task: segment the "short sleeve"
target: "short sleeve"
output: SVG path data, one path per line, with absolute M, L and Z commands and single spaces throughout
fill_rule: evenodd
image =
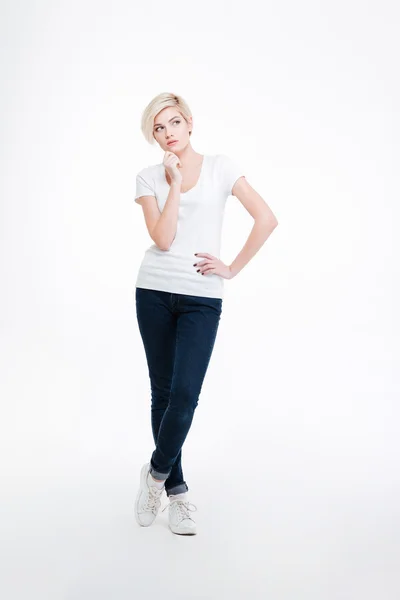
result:
M 135 202 L 138 203 L 138 199 L 142 196 L 155 196 L 154 184 L 152 179 L 148 171 L 149 170 L 141 170 L 136 176 L 136 183 Z
M 223 181 L 225 190 L 227 195 L 232 195 L 232 189 L 235 183 L 239 177 L 244 176 L 243 170 L 239 164 L 228 156 L 224 154 L 220 154 L 220 160 L 221 174 Z

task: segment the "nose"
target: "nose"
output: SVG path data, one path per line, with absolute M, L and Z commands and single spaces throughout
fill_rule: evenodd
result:
M 173 136 L 171 132 L 170 133 L 170 128 L 172 131 L 172 125 L 166 123 L 164 131 L 165 133 L 165 138 L 168 140 L 172 138 L 173 138 Z

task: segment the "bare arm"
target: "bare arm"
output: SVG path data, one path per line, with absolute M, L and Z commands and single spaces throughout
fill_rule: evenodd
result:
M 256 218 L 253 227 L 245 244 L 239 253 L 229 267 L 232 274 L 232 278 L 237 275 L 258 251 L 268 238 L 277 225 L 277 222 Z
M 180 191 L 182 176 L 178 169 L 181 165 L 178 156 L 171 152 L 166 151 L 164 156 L 163 163 L 165 168 L 169 175 L 171 182 L 169 186 L 169 191 L 162 213 L 159 209 L 154 188 L 140 173 L 137 176 L 137 193 L 146 192 L 151 192 L 136 197 L 135 201 L 139 203 L 142 207 L 147 228 L 150 236 L 158 247 L 162 250 L 168 251 L 176 235 L 180 198 Z
M 163 250 L 168 251 L 176 235 L 178 215 L 180 199 L 180 181 L 172 181 L 170 187 L 169 193 L 160 217 L 152 231 L 152 237 L 157 240 L 157 245 Z
M 254 219 L 254 225 L 244 246 L 229 267 L 232 274 L 232 278 L 238 274 L 243 268 L 259 250 L 268 238 L 278 224 L 276 217 L 260 195 L 251 186 L 244 177 L 240 177 L 236 182 L 231 193 L 238 198 L 246 209 Z

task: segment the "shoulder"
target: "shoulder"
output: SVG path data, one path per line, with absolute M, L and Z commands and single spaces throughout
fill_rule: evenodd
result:
M 240 163 L 234 158 L 224 153 L 220 153 L 215 155 L 215 163 L 218 169 L 223 173 L 229 173 L 236 172 L 241 169 Z
M 143 177 L 145 179 L 154 177 L 155 174 L 159 171 L 162 166 L 162 164 L 153 164 L 155 165 L 150 165 L 143 168 L 139 171 L 137 172 L 137 176 Z
M 235 183 L 240 177 L 246 175 L 243 171 L 242 165 L 234 159 L 224 153 L 216 154 L 216 162 L 218 174 L 220 179 L 224 185 L 224 190 L 227 195 L 232 195 L 233 188 Z
M 136 173 L 136 184 L 135 201 L 138 202 L 138 198 L 142 196 L 149 196 L 149 195 L 157 197 L 157 180 L 159 176 L 158 173 L 160 172 L 155 169 L 159 166 L 157 165 L 151 165 L 144 167 Z
M 162 178 L 163 174 L 163 163 L 146 166 L 136 173 L 136 183 L 138 187 L 142 185 L 143 186 L 151 187 L 154 195 L 157 188 Z
M 221 153 L 214 155 L 215 160 L 215 164 L 222 170 L 231 168 L 237 164 L 235 159 L 228 155 L 224 153 Z
M 228 159 L 227 155 L 222 153 L 219 153 L 214 155 L 214 160 L 217 165 L 221 165 L 225 163 Z
M 227 164 L 228 166 L 230 162 L 230 158 L 225 154 L 221 153 L 216 153 L 218 154 L 211 154 L 207 155 L 208 163 L 211 166 L 216 170 L 219 171 L 223 171 L 225 168 Z

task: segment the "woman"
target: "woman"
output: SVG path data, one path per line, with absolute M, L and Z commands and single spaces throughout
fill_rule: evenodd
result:
M 146 251 L 136 280 L 136 312 L 147 361 L 151 388 L 151 422 L 155 448 L 150 460 L 141 468 L 140 485 L 135 504 L 136 519 L 141 526 L 149 526 L 154 520 L 160 507 L 160 497 L 164 488 L 169 499 L 169 528 L 176 534 L 196 534 L 196 526 L 187 497 L 188 486 L 184 480 L 181 461 L 182 447 L 190 428 L 214 345 L 222 311 L 224 279 L 232 279 L 249 261 L 261 247 L 277 224 L 276 218 L 259 194 L 250 186 L 238 165 L 224 154 L 202 155 L 193 150 L 190 139 L 193 129 L 193 119 L 188 106 L 182 97 L 169 93 L 161 93 L 150 102 L 143 113 L 141 127 L 145 137 L 150 144 L 156 141 L 164 152 L 163 162 L 144 168 L 137 174 L 135 202 L 142 206 L 145 222 L 154 244 Z M 245 245 L 234 261 L 228 266 L 219 259 L 223 214 L 228 195 L 236 196 L 256 221 Z

